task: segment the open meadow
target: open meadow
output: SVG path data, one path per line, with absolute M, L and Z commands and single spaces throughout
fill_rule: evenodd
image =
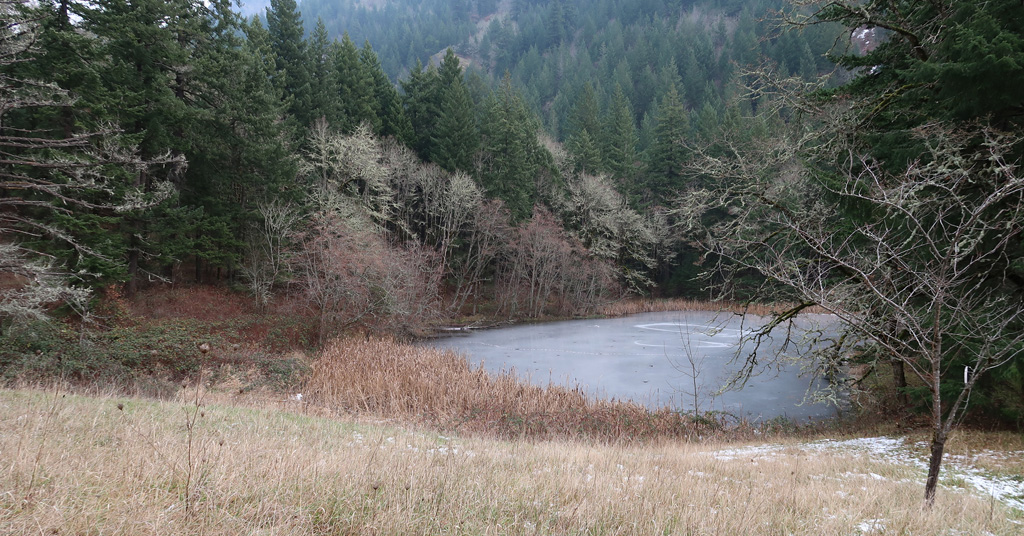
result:
M 2 390 L 0 394 L 0 534 L 187 534 L 781 534 L 942 534 L 1015 535 L 1024 531 L 1023 450 L 1020 435 L 978 434 L 955 436 L 934 509 L 922 508 L 925 448 L 917 443 L 924 437 L 831 440 L 789 438 L 724 443 L 718 440 L 608 441 L 497 439 L 481 435 L 447 435 L 420 427 L 338 414 L 287 397 L 256 399 L 186 387 L 169 401 L 66 394 L 58 390 Z

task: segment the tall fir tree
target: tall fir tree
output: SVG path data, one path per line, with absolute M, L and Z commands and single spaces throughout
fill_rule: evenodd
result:
M 426 68 L 418 61 L 407 78 L 401 82 L 405 112 L 411 124 L 413 136 L 411 146 L 423 159 L 428 159 L 432 153 L 434 136 L 439 114 L 439 102 L 440 86 L 436 67 L 432 65 Z
M 3 152 L 0 191 L 0 232 L 6 239 L 0 250 L 0 272 L 30 277 L 31 270 L 24 271 L 41 258 L 49 258 L 54 270 L 72 274 L 71 283 L 90 285 L 124 280 L 127 236 L 112 231 L 124 217 L 111 211 L 91 208 L 109 198 L 104 189 L 112 193 L 126 190 L 136 177 L 122 171 L 89 184 L 69 173 L 76 160 L 87 170 L 94 140 L 98 141 L 112 119 L 107 111 L 100 70 L 102 51 L 95 39 L 78 31 L 72 20 L 84 6 L 69 0 L 34 4 L 18 0 L 0 3 L 0 14 L 6 22 L 0 32 L 0 144 Z M 5 301 L 12 294 L 2 292 Z
M 140 153 L 144 159 L 157 158 L 168 152 L 181 159 L 190 150 L 192 141 L 187 134 L 196 127 L 199 114 L 193 105 L 202 83 L 200 74 L 193 69 L 192 57 L 196 44 L 205 42 L 209 31 L 208 7 L 203 2 L 186 0 L 99 0 L 81 9 L 84 29 L 99 37 L 105 62 L 101 64 L 104 98 L 109 104 L 107 109 L 116 113 L 113 118 L 129 136 L 138 141 Z M 154 274 L 153 269 L 167 266 L 180 253 L 190 248 L 188 228 L 195 215 L 175 204 L 166 204 L 150 213 L 122 219 L 120 232 L 127 237 L 128 293 L 135 293 L 145 271 Z M 165 180 L 181 187 L 185 177 L 181 168 L 143 169 L 134 180 L 134 186 L 149 191 Z
M 295 165 L 284 119 L 287 113 L 279 89 L 273 85 L 274 62 L 266 31 L 258 22 L 243 24 L 230 14 L 230 2 L 222 2 L 226 7 L 223 27 L 217 31 L 217 39 L 210 42 L 197 56 L 196 65 L 204 72 L 203 96 L 197 103 L 203 117 L 198 129 L 189 135 L 196 141 L 187 155 L 190 163 L 181 197 L 182 204 L 196 212 L 196 219 L 192 231 L 194 238 L 191 254 L 195 259 L 195 278 L 199 280 L 221 268 L 228 274 L 242 259 L 244 252 L 242 238 L 248 233 L 260 203 L 273 199 L 284 200 L 297 198 L 294 182 Z
M 689 115 L 683 104 L 675 85 L 672 85 L 659 106 L 652 146 L 647 155 L 647 170 L 645 183 L 641 195 L 647 205 L 667 202 L 677 190 L 682 187 L 683 167 L 689 156 L 685 143 L 690 134 Z
M 346 31 L 343 36 L 341 41 L 334 44 L 331 49 L 331 53 L 338 82 L 338 88 L 344 120 L 341 127 L 344 132 L 351 132 L 363 122 L 372 125 L 378 121 L 376 107 L 373 75 L 367 71 L 360 59 L 360 53 Z
M 637 155 L 636 150 L 638 136 L 630 103 L 621 87 L 617 86 L 612 98 L 609 111 L 605 114 L 602 143 L 605 166 L 609 172 L 621 185 L 630 186 L 636 172 Z
M 568 26 L 564 9 L 561 0 L 554 0 L 549 6 L 548 16 L 546 17 L 547 43 L 548 47 L 556 47 L 563 43 L 568 37 Z
M 474 158 L 479 146 L 479 133 L 477 129 L 475 108 L 464 80 L 459 58 L 454 53 L 450 47 L 438 70 L 440 93 L 439 115 L 436 130 L 433 135 L 431 160 L 449 171 L 461 170 L 467 172 L 472 171 Z
M 342 123 L 346 116 L 343 111 L 343 104 L 340 88 L 339 74 L 336 69 L 333 51 L 333 43 L 329 38 L 327 30 L 323 20 L 318 17 L 316 26 L 309 39 L 307 45 L 309 60 L 308 66 L 310 77 L 310 104 L 309 117 L 314 121 L 322 118 L 332 125 L 338 125 Z
M 595 174 L 601 173 L 604 169 L 604 165 L 600 149 L 597 144 L 588 131 L 584 129 L 570 136 L 566 143 L 566 148 L 571 160 L 573 171 L 580 173 Z
M 314 118 L 312 92 L 309 69 L 309 59 L 301 15 L 294 0 L 272 0 L 266 11 L 266 18 L 271 47 L 275 54 L 277 72 L 275 77 L 280 79 L 278 83 L 284 90 L 283 96 L 288 104 L 288 113 L 296 119 L 298 131 L 294 134 L 299 137 L 311 124 Z
M 592 139 L 601 138 L 602 128 L 600 118 L 600 106 L 597 92 L 591 82 L 587 81 L 582 87 L 570 112 L 568 120 L 568 134 L 573 135 L 585 130 Z
M 412 127 L 405 113 L 400 95 L 384 71 L 377 55 L 367 40 L 360 51 L 360 62 L 364 71 L 370 75 L 374 100 L 374 112 L 377 119 L 375 130 L 379 135 L 393 137 L 407 145 L 411 144 L 412 138 Z
M 0 192 L 0 277 L 6 282 L 0 289 L 0 338 L 15 321 L 44 319 L 59 305 L 68 305 L 71 312 L 82 314 L 89 310 L 87 287 L 114 282 L 123 274 L 123 237 L 112 231 L 127 214 L 139 214 L 169 190 L 159 187 L 147 192 L 130 186 L 153 162 L 138 158 L 133 141 L 108 125 L 102 130 L 88 129 L 85 124 L 110 121 L 109 117 L 92 118 L 87 100 L 80 101 L 57 84 L 68 82 L 70 73 L 83 74 L 91 69 L 78 58 L 50 58 L 76 39 L 70 35 L 59 35 L 50 40 L 40 39 L 39 31 L 72 32 L 70 5 L 39 4 L 25 0 L 0 1 L 0 82 Z M 70 71 L 59 73 L 45 70 L 56 65 L 67 65 Z M 101 57 L 91 53 L 102 51 L 85 45 L 89 58 Z M 28 79 L 27 74 L 48 76 Z
M 513 89 L 510 77 L 507 73 L 498 90 L 494 92 L 488 102 L 481 123 L 482 139 L 482 150 L 479 180 L 487 193 L 504 201 L 514 219 L 521 221 L 528 219 L 532 213 L 533 204 L 538 201 L 537 176 L 540 169 L 538 154 L 543 150 L 539 145 L 536 136 L 538 125 L 519 95 Z

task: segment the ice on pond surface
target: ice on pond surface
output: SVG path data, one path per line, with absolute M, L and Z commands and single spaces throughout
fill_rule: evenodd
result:
M 803 404 L 810 382 L 794 364 L 760 371 L 742 390 L 719 392 L 720 388 L 738 368 L 735 359 L 753 350 L 750 345 L 739 347 L 743 333 L 757 326 L 758 319 L 744 319 L 731 313 L 671 312 L 645 314 L 618 318 L 530 324 L 481 331 L 429 341 L 429 345 L 453 349 L 467 355 L 471 362 L 494 372 L 512 369 L 535 384 L 577 385 L 594 395 L 622 400 L 631 400 L 653 407 L 669 406 L 685 410 L 693 410 L 695 373 L 698 409 L 703 412 L 714 410 L 753 420 L 781 417 L 797 420 L 833 415 L 835 409 L 825 404 Z M 816 333 L 835 324 L 827 315 L 802 315 L 791 338 L 787 353 L 797 354 L 806 345 L 800 341 L 806 332 Z M 783 327 L 763 342 L 761 350 L 765 356 L 781 349 L 787 334 Z

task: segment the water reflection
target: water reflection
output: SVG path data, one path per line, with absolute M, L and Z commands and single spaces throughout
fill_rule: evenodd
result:
M 483 363 L 490 372 L 515 369 L 520 376 L 536 384 L 578 385 L 594 395 L 609 398 L 633 400 L 651 407 L 669 406 L 689 411 L 696 405 L 700 411 L 718 410 L 753 419 L 767 419 L 783 416 L 796 420 L 829 416 L 835 411 L 827 405 L 803 403 L 809 384 L 794 364 L 769 369 L 750 380 L 742 390 L 719 392 L 722 385 L 738 370 L 735 357 L 750 352 L 751 346 L 738 348 L 742 335 L 761 320 L 724 313 L 652 313 L 612 319 L 566 321 L 478 331 L 430 341 L 424 344 L 452 349 L 464 353 L 473 364 Z M 834 322 L 826 315 L 804 315 L 789 335 L 786 353 L 794 355 L 807 350 L 805 334 L 826 331 Z M 762 347 L 762 351 L 773 352 L 782 349 L 788 334 L 778 328 Z

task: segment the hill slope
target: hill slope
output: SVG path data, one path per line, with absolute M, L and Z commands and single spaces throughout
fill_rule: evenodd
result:
M 721 113 L 733 90 L 729 88 L 737 71 L 765 58 L 780 65 L 787 74 L 811 77 L 830 71 L 833 66 L 824 56 L 839 38 L 838 28 L 822 26 L 799 32 L 779 32 L 776 13 L 787 5 L 781 0 L 734 1 L 730 0 L 652 0 L 641 2 L 562 0 L 390 0 L 385 2 L 302 0 L 299 7 L 310 30 L 321 18 L 332 35 L 339 37 L 346 32 L 358 44 L 368 39 L 380 57 L 385 71 L 394 79 L 402 77 L 419 62 L 426 64 L 450 46 L 496 80 L 508 70 L 551 132 L 562 138 L 571 132 L 569 113 L 586 83 L 592 84 L 604 108 L 610 104 L 618 85 L 628 99 L 639 128 L 646 116 L 653 117 L 670 84 L 675 82 L 688 108 L 696 115 L 707 105 Z
M 899 440 L 733 445 L 680 444 L 608 446 L 560 442 L 530 443 L 452 437 L 400 427 L 305 415 L 314 409 L 293 401 L 263 402 L 260 409 L 208 404 L 215 395 L 183 389 L 180 403 L 85 397 L 31 391 L 0 391 L 0 451 L 8 453 L 0 478 L 0 532 L 12 534 L 124 533 L 129 534 L 486 534 L 859 534 L 882 533 L 947 534 L 1011 534 L 1020 529 L 1021 512 L 971 491 L 968 472 L 954 470 L 932 511 L 920 508 L 921 471 L 908 461 L 915 455 Z M 986 466 L 1010 472 L 1021 470 L 1022 452 L 989 453 Z

